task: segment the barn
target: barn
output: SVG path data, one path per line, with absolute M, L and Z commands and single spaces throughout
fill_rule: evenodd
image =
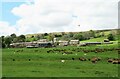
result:
M 25 46 L 24 42 L 20 42 L 22 43 L 12 43 L 11 42 L 10 47 L 15 48 L 21 48 L 25 47 Z
M 38 47 L 52 47 L 52 43 L 48 42 L 41 42 L 37 43 Z
M 70 40 L 70 44 L 69 42 L 70 45 L 75 45 L 79 44 L 79 40 Z
M 61 41 L 60 39 L 59 44 L 61 46 L 67 46 L 69 42 L 67 41 Z

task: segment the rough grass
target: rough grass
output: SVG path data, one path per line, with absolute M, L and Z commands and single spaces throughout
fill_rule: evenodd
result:
M 118 54 L 117 51 L 109 51 L 100 53 L 96 53 L 92 52 L 88 53 L 87 54 L 85 57 L 84 52 L 81 52 L 73 51 L 73 54 L 64 55 L 60 54 L 62 53 L 56 52 L 47 53 L 48 50 L 59 49 L 67 49 L 65 50 L 70 51 L 73 49 L 82 48 L 86 48 L 84 49 L 89 50 L 97 48 L 117 48 L 117 44 L 111 44 L 113 45 L 105 46 L 107 45 L 91 46 L 82 47 L 70 46 L 65 47 L 49 48 L 35 48 L 31 49 L 23 48 L 17 48 L 3 49 L 3 77 L 117 77 L 118 71 L 118 64 L 116 64 L 108 63 L 106 59 L 109 58 L 118 58 Z M 103 59 L 95 64 L 91 63 L 93 62 L 87 61 L 79 61 L 78 58 L 81 57 L 90 58 L 95 56 Z M 63 63 L 61 62 L 61 58 L 65 58 L 65 62 Z M 23 52 L 15 52 L 18 50 L 23 50 Z M 75 58 L 75 60 L 70 59 L 72 58 Z M 39 50 L 36 52 L 34 51 Z M 15 59 L 15 61 L 12 60 Z M 30 61 L 28 60 L 31 59 Z M 77 56 L 76 54 L 77 52 Z

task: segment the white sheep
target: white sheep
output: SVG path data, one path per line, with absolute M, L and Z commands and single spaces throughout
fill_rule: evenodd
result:
M 66 62 L 64 61 L 66 60 L 61 60 L 62 63 Z
M 14 53 L 15 55 L 15 52 Z
M 64 53 L 63 53 L 63 55 L 68 55 Z

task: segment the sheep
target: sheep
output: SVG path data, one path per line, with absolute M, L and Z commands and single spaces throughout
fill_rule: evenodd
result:
M 14 54 L 16 53 L 15 51 Z
M 86 53 L 83 55 L 88 55 Z
M 64 55 L 68 55 L 66 53 L 62 53 Z
M 66 62 L 64 61 L 66 60 L 61 60 L 62 63 Z

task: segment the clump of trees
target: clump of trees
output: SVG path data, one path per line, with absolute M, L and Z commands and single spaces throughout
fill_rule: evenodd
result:
M 109 34 L 107 38 L 108 39 L 111 41 L 115 40 L 114 36 L 112 35 L 114 34 Z
M 11 34 L 10 36 L 6 36 L 5 38 L 5 36 L 1 36 L 0 39 L 0 43 L 2 46 L 1 45 L 2 48 L 9 47 L 10 47 L 10 44 L 13 43 L 21 42 L 25 42 L 26 38 L 25 35 L 16 36 L 16 34 Z
M 82 34 L 78 33 L 76 34 L 74 34 L 73 38 L 77 40 L 78 39 L 80 41 L 84 40 L 84 38 Z

